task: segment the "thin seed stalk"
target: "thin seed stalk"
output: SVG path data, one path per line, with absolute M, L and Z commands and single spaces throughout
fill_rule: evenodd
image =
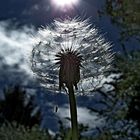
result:
M 71 84 L 68 88 L 69 96 L 70 110 L 71 119 L 72 133 L 72 140 L 78 140 L 78 127 L 77 116 L 77 112 L 76 99 L 74 93 L 73 85 Z

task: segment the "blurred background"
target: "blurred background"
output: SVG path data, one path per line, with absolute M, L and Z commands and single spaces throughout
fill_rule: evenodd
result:
M 25 139 L 49 139 L 47 140 L 56 139 L 68 139 L 70 123 L 69 106 L 67 95 L 51 93 L 40 86 L 38 82 L 33 75 L 30 68 L 30 58 L 33 45 L 32 36 L 36 35 L 39 28 L 43 26 L 50 25 L 54 19 L 59 18 L 74 17 L 79 16 L 83 19 L 90 18 L 90 23 L 98 29 L 99 33 L 103 34 L 107 41 L 111 42 L 113 45 L 113 51 L 115 52 L 114 65 L 113 63 L 114 69 L 111 71 L 107 81 L 102 87 L 93 93 L 94 96 L 81 96 L 77 97 L 78 120 L 81 137 L 80 135 L 80 140 L 115 140 L 126 140 L 130 139 L 135 140 L 140 140 L 140 73 L 139 75 L 140 66 L 140 0 L 78 0 L 75 5 L 62 7 L 57 5 L 55 1 L 51 0 L 1 0 L 0 3 L 0 134 L 1 140 L 11 139 L 18 140 L 22 139 L 24 134 Z

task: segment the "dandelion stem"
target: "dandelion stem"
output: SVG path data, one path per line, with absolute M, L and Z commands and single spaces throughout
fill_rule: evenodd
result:
M 77 114 L 76 99 L 74 93 L 73 85 L 72 84 L 68 87 L 69 97 L 70 109 L 71 119 L 72 133 L 72 140 L 78 140 L 78 129 Z

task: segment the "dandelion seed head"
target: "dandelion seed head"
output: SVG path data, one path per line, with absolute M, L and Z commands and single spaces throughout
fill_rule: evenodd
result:
M 61 88 L 64 93 L 63 88 L 67 88 L 70 82 L 74 87 L 75 85 L 76 94 L 90 94 L 92 91 L 101 86 L 102 80 L 105 76 L 105 74 L 110 68 L 112 61 L 113 56 L 111 52 L 112 47 L 109 42 L 106 42 L 103 36 L 99 34 L 97 29 L 92 27 L 89 23 L 88 19 L 83 21 L 79 18 L 75 18 L 73 19 L 59 20 L 55 20 L 51 27 L 48 26 L 44 28 L 39 30 L 36 36 L 36 43 L 32 51 L 31 63 L 32 65 L 31 67 L 37 78 L 44 87 L 51 90 L 58 92 Z
M 79 89 L 77 88 L 77 84 L 80 80 L 80 69 L 81 65 L 82 57 L 78 52 L 68 48 L 64 50 L 62 50 L 56 54 L 56 60 L 57 60 L 59 61 L 55 64 L 58 64 L 60 69 L 59 70 L 59 87 L 60 91 L 62 86 L 64 88 L 66 86 L 68 89 L 71 85 L 75 86 L 75 89 Z M 64 86 L 65 83 L 66 85 Z

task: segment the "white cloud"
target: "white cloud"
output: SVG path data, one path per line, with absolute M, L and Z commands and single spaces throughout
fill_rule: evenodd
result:
M 77 107 L 77 112 L 78 120 L 79 124 L 82 124 L 89 127 L 90 128 L 95 128 L 96 126 L 100 126 L 99 125 L 103 120 L 104 119 L 98 118 L 98 117 L 96 113 L 90 113 L 90 112 L 87 108 L 81 107 Z M 67 127 L 68 126 L 70 125 L 70 121 L 65 120 L 65 118 L 70 118 L 70 114 L 69 110 L 70 111 L 67 105 L 66 106 L 60 107 L 59 108 L 59 109 L 57 113 L 58 116 L 63 119 L 63 121 Z
M 0 56 L 4 58 L 5 62 L 9 65 L 19 64 L 20 68 L 26 70 L 24 71 L 28 72 L 30 71 L 29 66 L 29 61 L 30 53 L 32 49 L 33 44 L 33 40 L 31 35 L 35 33 L 35 31 L 33 28 L 25 27 L 21 28 L 23 29 L 10 29 L 11 24 L 8 22 L 2 22 L 4 21 L 0 22 Z

